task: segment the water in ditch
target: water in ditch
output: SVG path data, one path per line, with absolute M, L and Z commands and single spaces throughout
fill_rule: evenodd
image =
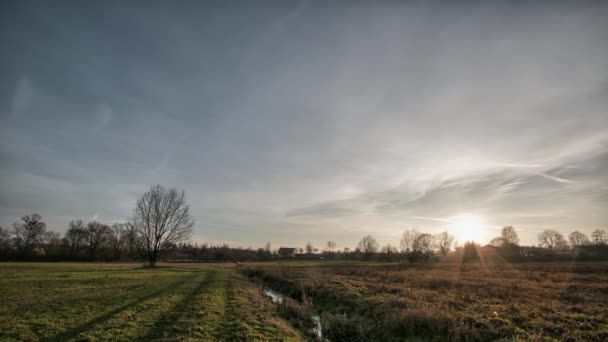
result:
M 325 341 L 323 338 L 321 324 L 320 315 L 313 315 L 311 318 L 314 323 L 314 328 L 313 326 L 312 331 L 317 338 L 318 341 Z M 282 303 L 284 299 L 284 295 L 269 288 L 264 288 L 263 293 L 273 301 L 271 302 L 279 304 Z

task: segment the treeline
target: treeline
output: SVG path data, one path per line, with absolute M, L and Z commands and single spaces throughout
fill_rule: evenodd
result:
M 296 247 L 294 253 L 289 255 L 281 254 L 280 250 L 272 250 L 270 242 L 264 247 L 256 250 L 249 249 L 231 248 L 227 245 L 218 246 L 183 244 L 178 246 L 173 256 L 177 261 L 261 261 L 279 258 L 314 259 L 336 259 L 359 260 L 424 262 L 443 258 L 468 261 L 473 260 L 535 261 L 568 260 L 576 259 L 587 260 L 608 260 L 608 234 L 603 230 L 595 230 L 590 238 L 578 231 L 570 233 L 567 240 L 561 233 L 551 229 L 544 230 L 538 236 L 539 245 L 535 246 L 520 246 L 518 235 L 513 226 L 504 226 L 501 231 L 501 235 L 491 240 L 489 244 L 483 246 L 471 241 L 457 247 L 455 238 L 446 231 L 435 235 L 414 230 L 405 230 L 399 242 L 399 247 L 389 244 L 381 246 L 373 236 L 369 235 L 362 237 L 354 249 L 346 247 L 340 251 L 335 249 L 336 243 L 330 240 L 322 247 L 315 247 L 310 241 L 303 247 Z
M 149 260 L 148 251 L 136 226 L 129 222 L 124 223 L 104 224 L 96 221 L 86 222 L 79 220 L 71 221 L 68 225 L 67 230 L 64 235 L 54 231 L 47 230 L 47 225 L 39 214 L 24 215 L 20 221 L 14 223 L 11 230 L 0 227 L 0 260 L 35 261 L 145 261 Z M 187 262 L 198 261 L 221 262 L 261 261 L 276 258 L 276 253 L 271 252 L 269 246 L 265 249 L 254 250 L 250 248 L 232 248 L 227 245 L 215 246 L 206 244 L 174 243 L 167 246 L 161 257 L 162 261 L 176 261 Z
M 24 215 L 19 222 L 14 222 L 12 231 L 0 227 L 0 259 L 7 260 L 88 261 L 108 261 L 133 260 L 138 258 L 136 239 L 126 223 L 117 223 L 109 225 L 94 221 L 86 223 L 81 220 L 71 221 L 64 236 L 57 232 L 47 230 L 46 224 L 38 214 Z
M 339 259 L 424 262 L 443 257 L 463 260 L 488 259 L 496 258 L 510 261 L 525 260 L 554 260 L 569 258 L 596 260 L 608 259 L 608 235 L 605 230 L 596 229 L 590 237 L 578 231 L 571 232 L 567 238 L 557 231 L 548 228 L 538 234 L 538 246 L 520 246 L 518 234 L 512 226 L 506 226 L 501 230 L 501 235 L 491 240 L 489 244 L 484 246 L 469 242 L 457 247 L 455 238 L 446 231 L 435 235 L 411 229 L 404 231 L 397 247 L 390 244 L 381 246 L 372 235 L 363 236 L 354 249 L 347 248 L 336 250 L 336 242 L 329 241 L 319 249 L 309 242 L 303 247 L 293 249 L 291 254 L 278 253 L 282 250 L 273 250 L 269 242 L 263 249 L 235 248 L 226 245 L 218 246 L 180 242 L 167 245 L 162 254 L 162 261 L 189 262 L 227 262 L 262 261 L 280 258 L 321 259 Z M 24 215 L 20 221 L 14 223 L 11 230 L 0 227 L 0 260 L 71 261 L 132 261 L 149 260 L 149 248 L 144 248 L 145 242 L 136 225 L 130 222 L 108 225 L 95 221 L 87 222 L 76 220 L 70 222 L 64 235 L 49 230 L 39 214 Z
M 458 248 L 449 256 L 453 259 L 466 261 L 475 260 L 490 262 L 510 261 L 555 261 L 578 260 L 608 260 L 608 234 L 603 230 L 597 229 L 592 232 L 591 239 L 585 234 L 579 231 L 570 232 L 567 240 L 564 235 L 553 229 L 545 229 L 537 235 L 538 246 L 519 246 L 519 237 L 512 226 L 505 226 L 501 232 L 501 236 L 494 238 L 485 246 L 481 246 L 473 242 L 468 242 Z

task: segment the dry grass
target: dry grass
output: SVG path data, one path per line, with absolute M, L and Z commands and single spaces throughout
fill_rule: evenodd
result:
M 298 299 L 298 289 L 304 287 L 311 297 L 314 305 L 323 312 L 323 323 L 325 335 L 332 340 L 406 340 L 414 338 L 446 340 L 525 340 L 608 341 L 608 264 L 579 264 L 555 263 L 483 265 L 479 264 L 438 263 L 430 265 L 338 265 L 318 267 L 314 265 L 291 267 L 268 265 L 258 265 L 248 271 L 249 275 L 263 279 L 269 285 Z

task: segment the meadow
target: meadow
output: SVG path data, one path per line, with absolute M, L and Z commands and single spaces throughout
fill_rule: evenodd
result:
M 302 309 L 302 302 L 315 308 L 315 312 L 320 313 L 323 336 L 331 341 L 396 341 L 419 340 L 486 341 L 495 340 L 544 341 L 608 341 L 608 263 L 545 263 L 495 264 L 442 262 L 427 264 L 372 264 L 291 262 L 293 263 L 258 264 L 243 271 L 250 277 L 295 299 L 284 311 L 285 316 L 295 325 L 306 321 L 306 317 L 298 317 L 299 313 L 311 311 Z
M 297 341 L 302 339 L 298 332 L 277 315 L 275 306 L 264 297 L 259 286 L 247 280 L 230 265 L 212 264 L 175 264 L 153 268 L 142 268 L 140 264 L 64 263 L 0 263 L 0 341 L 83 341 L 118 340 L 165 341 L 186 340 L 219 341 Z
M 495 264 L 439 262 L 426 264 L 324 261 L 249 262 L 240 267 L 229 264 L 166 264 L 153 268 L 143 268 L 141 264 L 99 263 L 0 263 L 0 341 L 63 341 L 137 340 L 144 341 L 298 341 L 316 338 L 310 331 L 312 314 L 320 317 L 323 338 L 327 341 L 478 341 L 499 340 L 532 341 L 608 341 L 608 263 L 541 263 Z M 263 287 L 271 288 L 285 296 L 283 304 L 273 304 L 264 294 Z

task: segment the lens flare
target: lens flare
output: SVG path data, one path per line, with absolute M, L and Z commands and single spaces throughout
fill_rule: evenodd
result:
M 482 221 L 479 217 L 469 213 L 463 213 L 458 215 L 451 218 L 448 226 L 448 230 L 456 237 L 458 241 L 462 242 L 469 241 L 474 241 L 479 242 L 485 238 L 486 232 L 486 228 Z

